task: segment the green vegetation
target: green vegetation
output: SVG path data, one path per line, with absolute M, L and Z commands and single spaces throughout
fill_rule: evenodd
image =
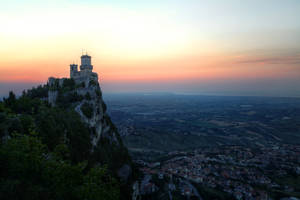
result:
M 124 163 L 131 164 L 131 159 L 128 152 L 127 148 L 124 146 L 120 137 L 119 134 L 116 134 L 117 144 L 119 144 L 117 147 L 117 145 L 106 138 L 102 138 L 99 142 L 98 146 L 95 150 L 96 160 L 100 160 L 103 161 L 108 164 L 109 168 L 110 168 L 114 171 L 115 171 L 121 167 Z M 105 115 L 104 118 L 106 122 L 111 128 L 109 132 L 109 137 L 112 137 L 114 132 L 115 134 L 117 131 L 116 127 L 114 125 L 109 117 L 110 116 Z
M 85 96 L 85 99 L 89 101 L 90 99 L 91 101 L 91 97 L 89 92 L 87 92 Z
M 71 104 L 82 100 L 83 98 L 83 96 L 82 95 L 78 95 L 78 93 L 74 91 L 67 92 L 60 90 L 59 89 L 57 98 L 56 103 L 57 105 L 63 108 L 68 108 Z
M 81 83 L 76 85 L 75 88 L 85 88 L 85 82 L 81 82 Z
M 0 194 L 0 199 L 117 199 L 119 195 L 118 186 L 117 182 L 108 174 L 106 169 L 102 167 L 96 167 L 87 169 L 87 162 L 73 164 L 68 160 L 63 159 L 65 153 L 58 148 L 53 152 L 49 152 L 46 145 L 42 144 L 38 137 L 30 135 L 16 135 L 0 147 L 0 171 L 1 175 Z M 85 174 L 83 170 L 88 170 Z
M 186 135 L 182 134 L 177 134 L 166 132 L 158 132 L 140 129 L 138 129 L 138 137 L 135 135 L 130 135 L 124 138 L 123 139 L 124 143 L 128 146 L 132 148 L 146 150 L 168 151 L 183 150 L 191 150 L 195 148 L 216 145 L 219 143 L 223 142 L 222 139 L 216 136 L 206 136 L 206 137 L 195 135 L 190 134 Z
M 98 84 L 96 81 L 92 80 L 89 81 L 89 86 L 97 86 Z
M 75 81 L 72 79 L 63 79 L 63 82 L 61 87 L 59 84 L 59 79 L 56 79 L 54 84 L 50 86 L 49 85 L 49 90 L 52 91 L 56 91 L 57 93 L 56 105 L 63 108 L 69 108 L 71 104 L 80 101 L 84 98 L 82 95 L 78 95 L 78 93 L 74 90 L 79 86 L 76 86 Z M 26 92 L 29 94 L 33 92 L 31 91 L 35 91 L 37 89 L 33 89 Z M 46 88 L 44 88 L 45 93 L 47 93 L 48 93 L 48 89 Z M 49 95 L 47 94 L 46 98 Z M 41 96 L 38 97 L 41 98 Z M 38 89 L 40 86 L 37 88 Z
M 98 89 L 95 89 L 95 92 L 98 98 L 99 97 L 100 98 L 102 96 L 100 88 L 96 88 Z
M 49 89 L 48 85 L 44 85 L 44 86 L 39 85 L 38 87 L 31 89 L 33 90 L 28 90 L 26 94 L 25 90 L 23 93 L 23 96 L 26 95 L 31 98 L 44 98 L 48 97 L 48 89 Z
M 64 89 L 70 91 L 68 90 L 73 90 L 75 87 L 75 83 L 74 79 L 70 78 L 72 79 L 64 79 L 63 82 L 63 87 Z
M 26 92 L 24 91 L 21 97 L 17 99 L 13 92 L 9 92 L 9 97 L 0 102 L 0 199 L 111 199 L 128 198 L 130 191 L 128 185 L 120 184 L 116 178 L 117 170 L 125 163 L 132 164 L 126 147 L 122 143 L 117 135 L 120 146 L 111 143 L 111 141 L 103 139 L 100 140 L 101 145 L 91 154 L 91 146 L 90 135 L 93 131 L 82 122 L 79 116 L 70 105 L 74 102 L 80 101 L 83 97 L 74 92 L 75 84 L 72 79 L 65 79 L 62 87 L 56 87 L 58 90 L 57 107 L 51 107 L 43 98 L 47 97 L 49 86 L 40 86 Z M 81 108 L 82 111 L 89 119 L 92 115 L 93 110 L 90 104 L 84 103 Z M 112 123 L 108 118 L 107 123 Z M 111 130 L 115 130 L 114 125 Z
M 93 108 L 90 104 L 85 102 L 85 103 L 82 104 L 80 108 L 82 112 L 86 117 L 90 119 L 93 115 Z

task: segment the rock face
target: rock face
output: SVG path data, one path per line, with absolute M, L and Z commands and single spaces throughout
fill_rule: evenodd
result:
M 50 104 L 54 106 L 55 105 L 58 93 L 58 91 L 48 91 L 48 101 Z
M 48 93 L 48 101 L 51 105 L 56 106 L 58 99 L 61 95 L 65 97 L 71 94 L 75 95 L 79 97 L 77 102 L 76 100 L 71 102 L 75 110 L 80 116 L 83 122 L 84 122 L 94 131 L 91 135 L 91 142 L 94 148 L 97 146 L 101 137 L 105 137 L 112 143 L 119 145 L 120 142 L 117 133 L 106 112 L 106 106 L 102 98 L 102 93 L 98 81 L 99 80 L 95 81 L 94 77 L 86 76 L 76 80 L 70 79 L 61 79 L 49 78 L 48 83 L 50 89 Z M 74 85 L 74 89 L 62 93 L 61 90 L 68 85 L 64 83 L 68 81 L 72 81 Z
M 61 106 L 68 109 L 74 109 L 79 114 L 82 121 L 88 126 L 90 134 L 90 145 L 91 143 L 90 155 L 96 163 L 102 163 L 107 164 L 110 169 L 121 179 L 123 183 L 128 182 L 131 177 L 132 171 L 131 165 L 131 160 L 126 147 L 123 144 L 116 128 L 106 112 L 106 105 L 102 98 L 102 92 L 98 80 L 98 74 L 92 71 L 93 68 L 91 64 L 89 56 L 82 56 L 82 64 L 80 67 L 81 71 L 77 71 L 77 65 L 73 64 L 70 67 L 70 78 L 63 78 L 59 79 L 51 77 L 48 80 L 48 101 L 51 106 Z
M 57 79 L 51 76 L 48 80 L 49 89 L 48 96 L 48 101 L 52 106 L 56 105 L 59 98 L 63 96 L 64 97 L 72 95 L 77 97 L 70 102 L 74 107 L 75 111 L 79 114 L 82 120 L 88 125 L 91 130 L 94 130 L 91 136 L 91 142 L 93 147 L 91 151 L 97 146 L 102 136 L 109 140 L 110 143 L 114 143 L 116 145 L 120 145 L 120 138 L 114 126 L 111 122 L 109 117 L 106 113 L 106 106 L 102 98 L 102 94 L 100 86 L 98 80 L 98 74 L 92 71 L 93 67 L 91 64 L 91 57 L 87 55 L 81 55 L 81 62 L 80 71 L 78 71 L 77 65 L 73 64 L 70 65 L 70 79 L 65 78 Z

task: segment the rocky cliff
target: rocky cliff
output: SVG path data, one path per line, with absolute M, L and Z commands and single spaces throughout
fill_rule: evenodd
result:
M 92 152 L 96 148 L 98 144 L 101 137 L 107 138 L 110 142 L 116 145 L 120 145 L 119 137 L 114 126 L 111 122 L 109 117 L 106 112 L 106 106 L 102 98 L 102 94 L 100 86 L 98 81 L 88 79 L 79 83 L 74 81 L 71 79 L 57 79 L 51 78 L 48 82 L 50 89 L 48 93 L 48 102 L 54 106 L 63 98 L 68 98 L 68 96 L 74 96 L 78 99 L 72 99 L 70 103 L 75 110 L 80 116 L 83 122 L 84 122 L 95 132 L 90 135 L 93 147 Z
M 132 172 L 132 164 L 126 148 L 122 143 L 117 131 L 106 112 L 106 107 L 103 101 L 98 81 L 89 81 L 85 83 L 79 83 L 72 79 L 53 79 L 46 85 L 42 85 L 23 92 L 18 99 L 13 92 L 9 92 L 9 97 L 0 102 L 0 174 L 1 178 L 0 191 L 0 199 L 84 199 L 88 200 L 119 199 L 130 199 L 131 194 Z
M 95 161 L 96 162 L 108 164 L 121 179 L 123 182 L 127 182 L 130 177 L 132 171 L 130 158 L 127 149 L 123 144 L 116 128 L 106 112 L 106 105 L 103 100 L 102 93 L 98 80 L 96 80 L 92 77 L 88 76 L 80 79 L 80 81 L 66 78 L 62 79 L 49 78 L 48 83 L 49 90 L 48 93 L 48 102 L 53 106 L 58 106 L 70 109 L 74 109 L 80 116 L 81 120 L 87 125 L 89 129 L 91 146 L 90 153 Z

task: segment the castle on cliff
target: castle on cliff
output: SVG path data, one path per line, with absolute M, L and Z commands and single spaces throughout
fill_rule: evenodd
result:
M 103 102 L 101 89 L 98 81 L 98 77 L 97 73 L 93 72 L 93 66 L 91 63 L 91 56 L 86 54 L 81 56 L 81 60 L 80 71 L 77 64 L 70 64 L 70 78 L 60 78 L 50 77 L 48 80 L 48 103 L 52 106 L 58 105 L 63 106 L 67 106 L 68 103 L 80 116 L 82 121 L 85 122 L 92 131 L 90 136 L 92 147 L 91 152 L 100 144 L 99 142 L 102 137 L 104 137 L 110 141 L 110 144 L 114 143 L 117 145 L 121 144 L 121 141 L 117 135 L 116 129 L 113 126 L 111 121 L 109 117 L 106 113 L 106 107 L 104 102 Z
M 72 78 L 75 82 L 77 84 L 83 83 L 87 86 L 89 85 L 90 81 L 98 82 L 98 74 L 92 71 L 93 70 L 93 66 L 91 63 L 91 56 L 90 56 L 86 54 L 81 56 L 81 60 L 80 71 L 78 69 L 78 65 L 76 64 L 71 64 L 70 67 L 70 78 Z M 58 79 L 53 77 L 49 77 L 48 80 L 48 84 L 50 85 L 54 85 L 58 80 L 58 85 L 61 86 L 63 85 L 63 81 L 67 78 L 62 78 Z
M 97 81 L 98 80 L 98 76 L 97 73 L 93 72 L 93 66 L 91 63 L 91 56 L 90 56 L 86 54 L 81 56 L 81 60 L 80 71 L 78 71 L 78 65 L 76 64 L 71 64 L 70 67 L 70 78 L 74 79 L 77 83 L 81 82 L 85 82 L 88 79 Z

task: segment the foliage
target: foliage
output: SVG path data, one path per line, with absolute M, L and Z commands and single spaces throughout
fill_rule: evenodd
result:
M 112 177 L 107 175 L 107 173 L 106 168 L 96 167 L 90 170 L 88 174 L 84 177 L 84 183 L 82 187 L 80 188 L 80 192 L 82 199 L 103 199 L 104 196 L 104 198 L 114 200 L 119 198 L 119 192 L 113 188 L 119 187 L 116 181 Z
M 74 79 L 70 78 L 71 79 L 64 79 L 63 82 L 63 87 L 69 89 L 67 90 L 71 90 L 75 89 L 75 83 Z
M 4 102 L 0 102 L 0 141 L 12 136 L 15 131 L 22 134 L 28 134 L 34 131 L 38 133 L 41 140 L 52 151 L 58 144 L 66 144 L 70 150 L 70 159 L 74 162 L 78 162 L 86 159 L 89 154 L 91 148 L 90 137 L 90 130 L 81 120 L 79 115 L 72 109 L 67 109 L 60 107 L 51 107 L 45 102 L 39 99 L 30 99 L 27 94 L 23 95 L 19 99 L 15 99 L 12 93 L 9 98 Z
M 114 176 L 117 177 L 117 172 L 124 164 L 128 164 L 132 166 L 133 166 L 130 156 L 129 156 L 127 148 L 123 146 L 119 147 L 114 144 L 110 143 L 108 139 L 104 138 L 103 138 L 99 141 L 100 143 L 94 151 L 94 155 L 93 159 L 98 160 L 96 161 L 101 161 L 101 164 L 104 164 L 108 166 L 108 169 L 110 169 Z M 129 178 L 126 183 L 121 184 L 120 187 L 121 195 L 122 193 L 121 199 L 130 199 L 130 196 L 132 192 L 129 183 L 132 183 L 135 178 L 136 180 L 138 171 L 137 169 L 133 169 L 133 176 L 129 177 Z
M 119 193 L 117 182 L 110 176 L 108 174 L 105 168 L 99 167 L 88 169 L 86 164 L 84 163 L 71 164 L 69 160 L 64 160 L 53 152 L 49 152 L 46 147 L 37 137 L 29 135 L 16 135 L 5 144 L 0 147 L 0 172 L 1 176 L 0 193 L 0 199 L 118 199 Z M 89 172 L 84 173 L 85 169 Z
M 85 95 L 85 99 L 89 101 L 90 99 L 91 101 L 91 96 L 89 92 L 88 91 Z
M 80 108 L 82 112 L 87 118 L 91 118 L 93 115 L 93 108 L 90 104 L 85 102 L 85 103 L 82 104 Z
M 15 94 L 11 91 L 10 90 L 8 98 L 4 98 L 4 102 L 6 106 L 11 107 L 13 107 L 16 102 L 16 98 Z
M 124 163 L 129 163 L 131 160 L 126 147 L 120 147 L 113 144 L 107 139 L 106 138 L 102 138 L 100 141 L 100 143 L 94 151 L 95 151 L 95 159 L 101 161 L 103 165 L 104 164 L 107 164 L 110 169 L 115 172 L 116 171 L 120 168 L 121 168 Z
M 37 117 L 36 123 L 38 127 L 37 129 L 41 136 L 43 142 L 45 142 L 52 151 L 55 148 L 57 144 L 66 143 L 69 147 L 71 151 L 71 159 L 76 162 L 84 160 L 88 156 L 91 145 L 89 135 L 89 130 L 86 125 L 82 123 L 78 114 L 73 111 L 65 111 L 61 109 L 56 107 L 57 108 L 44 109 Z
M 4 98 L 4 102 L 3 102 L 5 107 L 16 113 L 22 113 L 33 114 L 38 112 L 38 109 L 41 104 L 41 103 L 40 99 L 34 98 L 35 99 L 30 98 L 28 94 L 23 95 L 17 100 L 13 92 L 10 92 L 8 98 Z
M 75 85 L 72 79 L 65 79 L 62 87 L 59 87 L 58 80 L 54 81 L 58 92 L 57 103 L 58 106 L 52 107 L 44 99 L 53 86 L 39 86 L 23 93 L 18 99 L 12 91 L 0 104 L 0 199 L 118 199 L 121 190 L 123 199 L 128 199 L 130 195 L 130 190 L 128 185 L 119 185 L 117 180 L 111 177 L 116 177 L 117 171 L 124 163 L 131 164 L 131 160 L 126 147 L 122 143 L 118 134 L 116 134 L 120 146 L 113 144 L 107 139 L 102 138 L 100 142 L 102 146 L 97 148 L 93 152 L 90 136 L 94 130 L 90 129 L 81 119 L 78 113 L 74 110 L 73 103 L 83 100 L 83 96 L 79 95 L 74 91 Z M 93 114 L 92 104 L 84 103 L 80 109 L 89 119 Z M 112 127 L 111 131 L 118 131 L 108 116 L 106 116 L 104 121 Z M 106 164 L 108 168 L 102 167 Z
M 98 98 L 99 96 L 99 99 L 102 95 L 100 88 L 98 87 L 99 88 L 95 89 L 95 92 Z
M 76 85 L 76 88 L 82 88 L 80 87 L 84 88 L 85 86 L 85 82 L 81 82 L 80 84 Z
M 54 91 L 60 89 L 59 83 L 59 79 L 55 79 L 53 84 L 50 85 L 49 88 L 50 91 Z
M 61 107 L 66 108 L 68 108 L 71 104 L 82 100 L 83 98 L 83 96 L 82 95 L 78 95 L 78 93 L 74 91 L 66 92 L 60 90 L 59 89 L 58 94 L 56 101 L 56 104 Z
M 90 80 L 89 82 L 89 86 L 97 86 L 99 84 L 94 80 Z
M 39 85 L 39 86 L 35 88 L 31 88 L 33 89 L 27 91 L 27 93 L 23 92 L 23 96 L 25 96 L 25 95 L 30 98 L 47 98 L 48 96 L 48 92 L 49 88 L 48 85 Z
M 78 94 L 75 90 L 76 86 L 74 79 L 63 79 L 63 83 L 61 88 L 60 86 L 56 91 L 58 92 L 57 96 L 56 103 L 58 106 L 66 108 L 70 107 L 71 104 L 75 102 L 80 101 L 83 99 L 83 96 Z

